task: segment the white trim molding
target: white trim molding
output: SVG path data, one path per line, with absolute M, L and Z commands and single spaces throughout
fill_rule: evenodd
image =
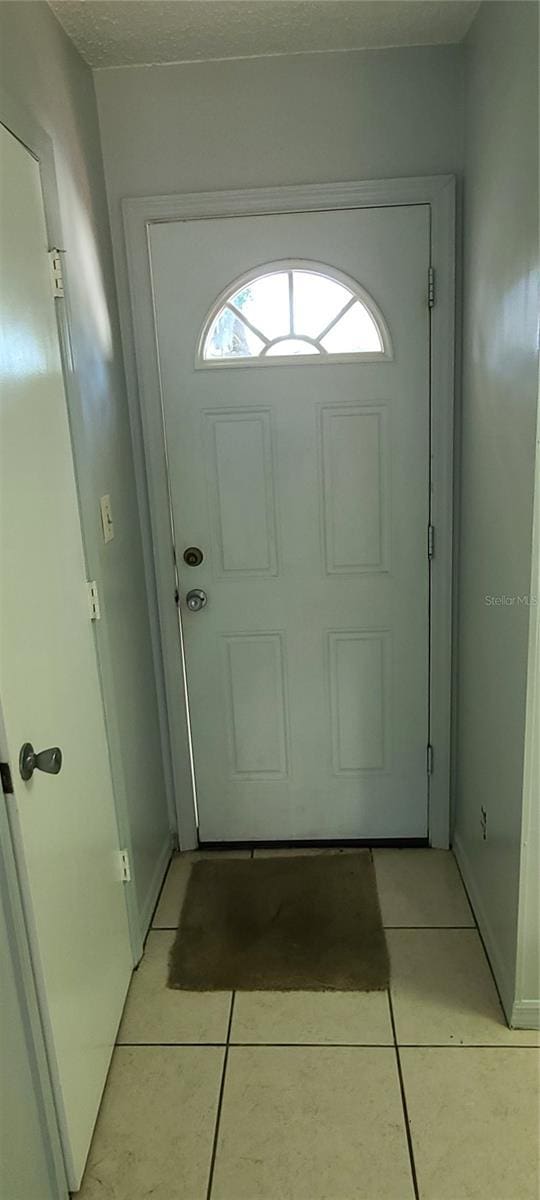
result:
M 134 428 L 142 426 L 146 471 L 139 483 L 142 493 L 148 485 L 155 577 L 148 580 L 151 594 L 156 582 L 168 713 L 168 725 L 174 769 L 180 844 L 183 850 L 191 848 L 197 841 L 194 786 L 189 784 L 191 758 L 186 696 L 178 684 L 184 669 L 178 614 L 173 603 L 176 580 L 171 541 L 171 523 L 158 365 L 153 324 L 153 301 L 148 239 L 150 227 L 157 223 L 254 215 L 267 215 L 422 204 L 430 207 L 431 261 L 436 280 L 436 301 L 431 310 L 431 520 L 436 532 L 436 550 L 431 563 L 430 704 L 429 740 L 433 748 L 433 772 L 429 778 L 429 839 L 432 846 L 446 849 L 449 844 L 450 806 L 450 751 L 452 599 L 452 557 L 455 285 L 455 179 L 450 175 L 309 185 L 124 199 L 123 210 L 137 377 L 131 376 L 128 395 Z
M 511 1028 L 526 1030 L 540 1030 L 540 1000 L 527 1000 L 517 1001 L 512 1008 L 510 1023 Z
M 527 678 L 526 721 L 524 749 L 524 768 L 516 970 L 516 985 L 511 1024 L 519 1028 L 540 1028 L 540 826 L 539 799 L 540 761 L 540 472 L 540 389 L 539 385 L 536 440 L 536 453 L 530 598 L 531 597 Z
M 514 994 L 514 979 L 509 971 L 495 931 L 488 917 L 470 860 L 459 837 L 454 835 L 452 847 L 477 924 L 496 983 L 504 1012 L 509 1024 L 511 1023 Z

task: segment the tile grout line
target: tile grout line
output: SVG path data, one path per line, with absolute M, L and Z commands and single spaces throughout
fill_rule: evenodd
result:
M 343 1043 L 330 1041 L 318 1042 L 242 1042 L 229 1043 L 229 1048 L 288 1048 L 293 1049 L 314 1048 L 379 1049 L 395 1049 L 395 1041 L 378 1043 L 372 1042 L 363 1042 Z M 477 1050 L 538 1050 L 538 1043 L 461 1043 L 441 1042 L 417 1043 L 403 1042 L 400 1049 L 416 1049 L 427 1050 L 431 1049 L 456 1050 L 472 1049 Z M 114 1048 L 154 1048 L 158 1047 L 171 1048 L 227 1048 L 227 1042 L 182 1042 L 117 1042 Z
M 236 992 L 233 990 L 232 994 L 226 1038 L 225 1049 L 216 1118 L 211 1158 L 206 1200 L 211 1200 L 219 1134 L 223 1098 L 224 1094 L 225 1082 L 229 1051 L 235 999 Z
M 390 986 L 387 992 L 394 1043 L 399 1083 L 409 1157 L 412 1180 L 415 1200 L 420 1200 L 420 1196 L 414 1156 L 414 1152 L 407 1105 L 404 1082 L 401 1065 L 400 1050 L 398 1043 Z

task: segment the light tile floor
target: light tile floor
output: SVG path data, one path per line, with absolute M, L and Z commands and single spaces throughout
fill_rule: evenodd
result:
M 508 1030 L 453 855 L 433 850 L 377 850 L 373 852 L 392 969 L 390 993 L 183 993 L 166 989 L 167 962 L 194 854 L 178 856 L 171 863 L 140 966 L 134 975 L 79 1200 L 539 1200 L 539 1039 L 536 1033 Z

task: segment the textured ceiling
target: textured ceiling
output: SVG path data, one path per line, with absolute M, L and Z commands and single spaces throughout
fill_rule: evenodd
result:
M 465 34 L 478 7 L 478 0 L 49 0 L 50 5 L 85 60 L 94 67 L 190 61 L 295 53 L 449 43 L 459 42 Z

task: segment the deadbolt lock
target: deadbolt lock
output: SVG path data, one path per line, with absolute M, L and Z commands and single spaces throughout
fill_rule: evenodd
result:
M 203 560 L 203 552 L 197 547 L 188 547 L 184 552 L 183 557 L 184 561 L 188 566 L 195 567 L 201 564 Z

